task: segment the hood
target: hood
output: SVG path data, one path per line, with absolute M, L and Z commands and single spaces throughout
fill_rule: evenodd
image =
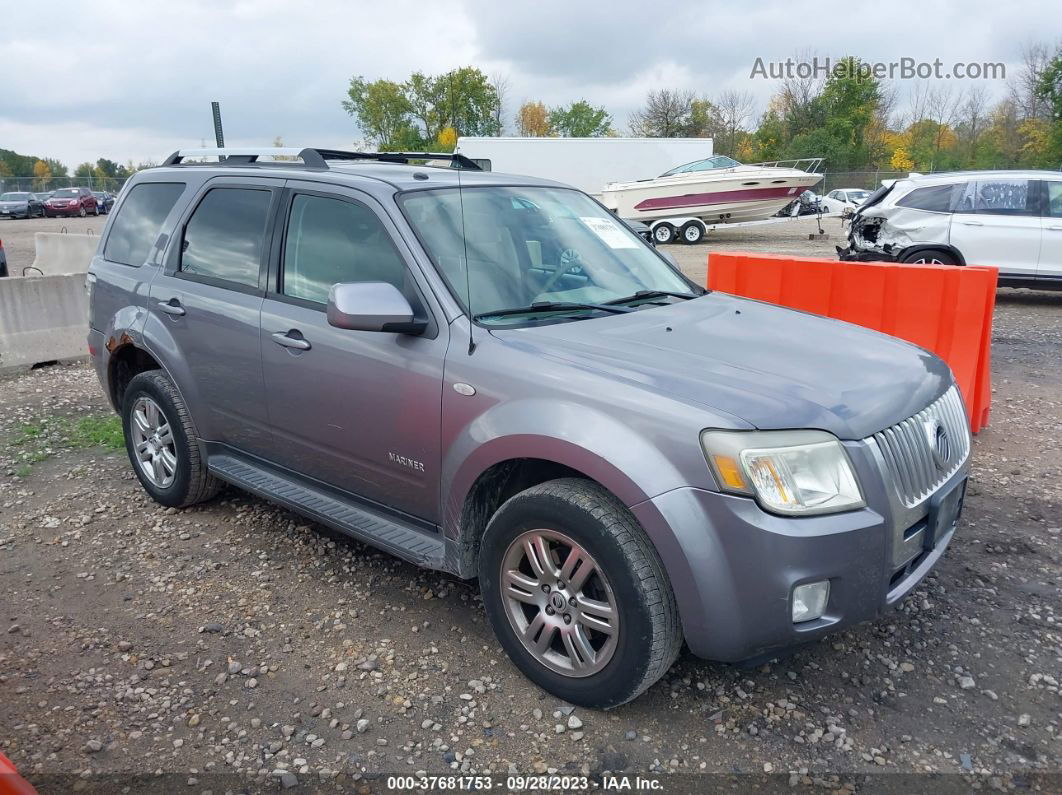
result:
M 28 200 L 14 200 L 10 201 L 4 200 L 6 201 L 0 201 L 0 207 L 10 208 L 11 207 L 19 207 L 24 206 L 28 204 Z
M 823 429 L 847 440 L 862 439 L 916 413 L 945 391 L 953 381 L 948 366 L 932 353 L 895 338 L 840 321 L 713 292 L 700 298 L 625 314 L 532 328 L 492 331 L 496 337 L 509 344 L 530 347 L 538 355 L 733 415 L 762 430 L 802 428 Z

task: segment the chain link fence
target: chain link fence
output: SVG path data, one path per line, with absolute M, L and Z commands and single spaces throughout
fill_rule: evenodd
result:
M 904 171 L 825 171 L 823 181 L 812 189 L 819 194 L 825 194 L 836 189 L 864 189 L 872 192 L 881 186 L 881 180 L 906 178 L 910 172 Z
M 31 176 L 0 176 L 0 193 L 9 192 L 25 192 L 46 193 L 60 188 L 75 187 L 86 187 L 94 191 L 105 191 L 110 193 L 117 194 L 125 183 L 128 178 L 106 177 L 54 177 L 44 180 Z

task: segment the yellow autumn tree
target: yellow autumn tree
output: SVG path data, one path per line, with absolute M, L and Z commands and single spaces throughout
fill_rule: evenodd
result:
M 47 187 L 52 177 L 52 173 L 47 163 L 41 160 L 37 160 L 33 168 L 35 188 L 39 191 L 44 191 Z
M 440 131 L 437 138 L 437 143 L 441 150 L 445 152 L 452 152 L 456 147 L 458 135 L 454 127 L 448 126 Z
M 517 126 L 521 136 L 532 137 L 545 137 L 551 135 L 552 130 L 549 121 L 549 111 L 542 102 L 534 102 L 530 101 L 524 103 L 519 109 L 517 115 Z
M 898 171 L 909 172 L 914 169 L 914 163 L 906 147 L 902 145 L 898 145 L 893 150 L 890 159 L 890 167 L 894 170 Z

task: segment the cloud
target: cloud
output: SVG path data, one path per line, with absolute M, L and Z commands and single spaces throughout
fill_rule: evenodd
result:
M 930 3 L 896 0 L 887 7 L 811 5 L 771 0 L 754 4 L 564 0 L 501 3 L 496 0 L 391 0 L 387 4 L 326 0 L 304 3 L 282 0 L 186 0 L 182 2 L 100 0 L 54 6 L 5 3 L 0 45 L 4 63 L 20 65 L 0 82 L 0 147 L 60 159 L 70 164 L 103 156 L 117 161 L 159 159 L 174 149 L 213 141 L 209 101 L 221 100 L 227 143 L 269 145 L 278 134 L 289 144 L 351 145 L 361 134 L 339 105 L 351 75 L 402 80 L 414 69 L 435 73 L 466 64 L 510 76 L 509 113 L 524 99 L 540 99 L 552 105 L 585 98 L 608 109 L 621 127 L 650 89 L 666 86 L 690 89 L 711 96 L 731 87 L 752 92 L 762 106 L 778 85 L 748 77 L 756 57 L 781 61 L 799 51 L 836 56 L 853 52 L 871 60 L 890 61 L 904 56 L 951 61 L 1006 61 L 1014 74 L 1023 43 L 1035 40 L 1052 44 L 1062 38 L 1062 19 L 1053 0 L 1030 0 L 1007 4 L 986 1 Z

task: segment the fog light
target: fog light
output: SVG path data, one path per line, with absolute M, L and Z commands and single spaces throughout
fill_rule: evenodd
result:
M 793 592 L 792 609 L 792 623 L 800 623 L 814 620 L 822 617 L 827 605 L 829 593 L 829 580 L 804 584 L 796 587 Z

